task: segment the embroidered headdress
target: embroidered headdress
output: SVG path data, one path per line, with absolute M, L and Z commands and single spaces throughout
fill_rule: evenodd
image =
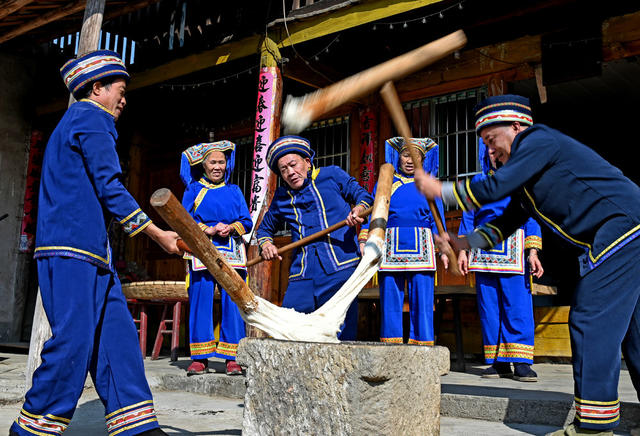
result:
M 72 59 L 65 63 L 60 70 L 63 81 L 71 93 L 76 97 L 88 85 L 100 79 L 113 76 L 120 76 L 124 78 L 128 81 L 129 77 L 126 67 L 119 54 L 110 50 L 98 50 L 86 54 L 78 58 Z
M 429 138 L 411 138 L 412 143 L 415 144 L 422 155 L 423 161 L 423 167 L 426 172 L 431 174 L 436 177 L 438 176 L 439 161 L 438 146 L 435 141 Z M 400 156 L 405 147 L 404 139 L 401 137 L 394 137 L 385 141 L 385 161 L 392 164 L 397 172 L 399 171 L 399 162 Z
M 202 163 L 209 154 L 214 151 L 219 151 L 224 153 L 227 159 L 226 168 L 224 178 L 225 183 L 229 183 L 228 182 L 235 166 L 235 144 L 226 140 L 208 143 L 200 143 L 190 147 L 183 152 L 181 156 L 180 176 L 185 185 L 189 185 L 192 181 L 196 181 L 200 179 L 204 173 Z
M 267 163 L 271 170 L 279 175 L 279 171 L 277 165 L 279 159 L 287 154 L 294 153 L 298 154 L 305 158 L 310 158 L 312 165 L 315 154 L 311 148 L 310 141 L 302 137 L 291 135 L 283 136 L 275 140 L 270 146 L 267 153 Z
M 513 122 L 517 121 L 524 125 L 530 126 L 533 124 L 532 113 L 530 103 L 528 98 L 522 96 L 510 94 L 505 94 L 486 98 L 474 107 L 476 120 L 475 127 L 478 135 L 483 128 L 493 124 Z

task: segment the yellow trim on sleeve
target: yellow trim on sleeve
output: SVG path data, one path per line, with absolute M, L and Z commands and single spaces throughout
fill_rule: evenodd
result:
M 121 224 L 123 224 L 128 221 L 140 212 L 141 212 L 141 208 L 139 208 L 137 209 L 119 222 Z
M 246 230 L 241 222 L 237 221 L 231 224 L 231 226 L 235 229 L 237 234 L 241 236 L 245 234 L 246 232 Z
M 503 235 L 503 234 L 499 228 L 489 223 L 485 223 L 486 226 L 494 230 L 498 233 L 500 240 L 500 241 L 504 241 L 505 239 Z
M 152 223 L 152 221 L 150 220 L 148 221 L 137 229 L 128 235 L 130 238 L 138 234 Z
M 525 249 L 530 249 L 534 248 L 538 250 L 542 250 L 542 241 L 541 237 L 537 236 L 529 236 L 525 238 Z
M 477 208 L 481 208 L 482 206 L 476 199 L 473 194 L 470 188 L 470 178 L 467 178 L 465 181 L 465 186 L 468 194 L 472 201 L 476 206 Z
M 494 241 L 492 241 L 486 233 L 480 230 L 478 232 L 481 236 L 485 238 L 485 239 L 492 248 L 494 245 Z
M 263 237 L 258 239 L 258 245 L 261 247 L 266 243 L 268 242 L 273 244 L 273 238 L 267 237 Z
M 197 224 L 202 231 L 204 231 L 209 228 L 209 226 L 201 222 L 198 222 Z
M 461 201 L 460 197 L 457 191 L 457 184 L 455 183 L 454 182 L 452 186 L 453 190 L 453 193 L 456 200 L 461 209 L 465 212 L 467 212 L 469 211 L 465 204 Z

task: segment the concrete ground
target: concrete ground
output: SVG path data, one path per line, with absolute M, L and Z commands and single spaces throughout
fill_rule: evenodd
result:
M 241 400 L 218 397 L 212 397 L 199 394 L 180 392 L 156 391 L 154 397 L 159 422 L 163 430 L 170 435 L 241 435 L 243 405 Z M 517 424 L 508 424 L 460 418 L 442 417 L 441 422 L 441 435 L 491 436 L 496 435 L 542 435 L 555 428 L 548 426 Z M 107 435 L 103 413 L 104 409 L 93 389 L 87 389 L 81 400 L 70 426 L 64 434 L 70 436 L 83 436 L 87 435 L 98 436 Z M 20 409 L 20 403 L 0 407 L 0 427 L 8 429 Z
M 535 364 L 534 368 L 540 377 L 538 383 L 523 383 L 508 379 L 481 379 L 478 374 L 487 366 L 467 364 L 466 372 L 452 372 L 442 377 L 441 434 L 478 436 L 491 435 L 542 435 L 559 427 L 574 415 L 571 405 L 573 387 L 570 364 Z M 241 435 L 244 383 L 244 376 L 227 376 L 223 373 L 224 363 L 211 358 L 214 373 L 187 378 L 185 370 L 190 362 L 188 358 L 181 358 L 176 362 L 170 362 L 168 357 L 153 361 L 145 360 L 148 380 L 152 390 L 160 424 L 167 433 L 173 435 Z M 8 429 L 20 410 L 24 381 L 24 371 L 27 355 L 0 353 L 0 435 Z M 71 424 L 65 435 L 106 435 L 102 406 L 89 381 Z M 630 426 L 635 424 L 640 425 L 640 406 L 627 371 L 623 370 L 621 374 L 619 393 L 622 404 L 623 423 L 615 435 L 628 435 Z

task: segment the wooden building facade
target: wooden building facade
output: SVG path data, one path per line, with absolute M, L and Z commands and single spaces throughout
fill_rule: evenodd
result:
M 485 96 L 507 93 L 523 94 L 532 100 L 535 122 L 544 122 L 582 141 L 618 167 L 634 181 L 640 182 L 640 171 L 629 156 L 635 139 L 635 121 L 640 113 L 640 7 L 629 2 L 611 2 L 589 9 L 576 0 L 542 0 L 519 6 L 507 1 L 473 2 L 469 0 L 359 0 L 286 1 L 284 9 L 281 2 L 252 2 L 248 5 L 200 0 L 150 0 L 133 2 L 107 1 L 100 47 L 114 49 L 123 55 L 132 74 L 127 109 L 119 122 L 119 151 L 128 189 L 158 224 L 161 220 L 147 204 L 153 190 L 166 186 L 179 196 L 184 189 L 178 175 L 180 153 L 188 146 L 213 139 L 228 139 L 238 144 L 235 181 L 250 200 L 258 72 L 266 40 L 274 47 L 283 79 L 283 94 L 300 96 L 462 28 L 469 37 L 466 48 L 395 84 L 415 137 L 431 136 L 440 146 L 440 179 L 454 180 L 478 173 L 477 142 L 472 107 Z M 26 116 L 37 138 L 31 153 L 43 144 L 66 106 L 67 96 L 56 69 L 75 52 L 83 2 L 0 2 L 0 53 L 23 61 L 26 69 L 33 72 L 33 85 L 44 90 L 35 94 Z M 367 164 L 377 168 L 384 159 L 384 140 L 396 134 L 379 96 L 373 95 L 340 107 L 303 132 L 316 150 L 316 166 L 338 165 L 358 179 L 369 177 Z M 559 289 L 556 296 L 535 296 L 537 326 L 536 349 L 538 356 L 568 356 L 567 306 L 577 266 L 567 261 L 571 249 L 544 232 L 542 260 L 546 271 L 543 283 Z M 137 279 L 184 280 L 183 260 L 168 256 L 144 236 L 128 240 L 114 230 L 114 257 L 124 273 Z M 20 295 L 22 316 L 7 322 L 20 325 L 5 341 L 28 340 L 29 314 L 36 282 L 30 261 L 22 261 L 20 283 L 1 291 Z M 465 353 L 481 353 L 480 327 L 473 298 L 462 300 Z M 271 265 L 271 289 L 264 292 L 279 303 L 287 284 L 287 257 Z M 439 287 L 471 287 L 473 278 L 458 279 L 439 268 L 437 282 Z M 460 210 L 447 211 L 447 227 L 457 230 Z M 289 240 L 286 228 L 276 240 L 283 245 Z M 16 213 L 14 228 L 19 229 L 23 217 Z M 362 338 L 375 339 L 376 331 L 367 331 Z M 8 86 L 8 79 L 0 74 L 0 87 Z M 451 344 L 453 339 L 443 334 L 443 343 Z M 28 156 L 22 173 L 26 181 Z M 373 153 L 362 151 L 373 144 Z M 15 210 L 25 209 L 19 200 Z

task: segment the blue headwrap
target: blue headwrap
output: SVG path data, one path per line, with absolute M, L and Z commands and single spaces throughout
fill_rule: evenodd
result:
M 298 154 L 305 158 L 310 158 L 312 165 L 315 154 L 311 148 L 309 140 L 295 135 L 290 135 L 286 136 L 282 136 L 271 143 L 267 152 L 267 163 L 270 169 L 276 174 L 280 174 L 277 165 L 278 160 L 287 154 L 294 153 Z
M 431 138 L 411 138 L 412 143 L 416 145 L 423 157 L 423 167 L 425 171 L 436 177 L 438 176 L 439 160 L 438 145 Z M 392 164 L 397 172 L 399 172 L 399 161 L 401 153 L 404 148 L 404 139 L 401 137 L 394 137 L 385 141 L 385 161 Z
M 196 181 L 200 179 L 204 173 L 202 163 L 209 153 L 213 151 L 219 151 L 224 153 L 227 159 L 226 168 L 224 178 L 225 183 L 228 183 L 235 165 L 235 144 L 226 140 L 210 143 L 200 143 L 190 147 L 183 152 L 181 156 L 180 177 L 187 187 L 192 181 Z
M 123 61 L 118 53 L 110 50 L 98 50 L 86 54 L 76 59 L 72 59 L 65 63 L 60 70 L 61 75 L 65 84 L 74 97 L 78 97 L 81 91 L 88 85 L 97 80 L 113 76 L 120 76 L 128 81 L 129 75 Z

